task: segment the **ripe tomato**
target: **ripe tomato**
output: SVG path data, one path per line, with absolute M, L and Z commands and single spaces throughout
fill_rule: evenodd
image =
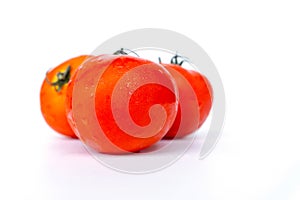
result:
M 89 57 L 87 55 L 83 55 L 68 60 L 47 72 L 46 77 L 43 82 L 41 87 L 40 94 L 40 106 L 43 117 L 50 127 L 59 133 L 71 137 L 76 138 L 76 136 L 68 123 L 66 116 L 66 107 L 65 105 L 66 93 L 68 86 L 69 80 L 77 69 L 83 62 L 83 61 Z
M 179 101 L 178 112 L 175 120 L 173 125 L 168 132 L 164 138 L 169 139 L 176 137 L 183 137 L 191 133 L 200 128 L 206 119 L 210 111 L 212 106 L 213 94 L 212 88 L 209 82 L 205 76 L 195 71 L 191 70 L 187 70 L 180 66 L 176 60 L 176 64 L 162 64 L 170 73 L 174 78 L 176 82 L 178 88 L 179 94 Z
M 160 140 L 167 132 L 172 125 L 177 113 L 178 101 L 176 94 L 176 86 L 173 79 L 167 71 L 160 65 L 147 60 L 126 55 L 101 55 L 89 59 L 77 72 L 75 77 L 70 83 L 67 94 L 68 119 L 78 137 L 86 144 L 99 152 L 113 154 L 121 154 L 131 152 L 136 152 L 150 146 Z

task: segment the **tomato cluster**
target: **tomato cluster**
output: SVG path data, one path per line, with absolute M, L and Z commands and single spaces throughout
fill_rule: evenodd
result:
M 180 138 L 192 133 L 199 129 L 206 119 L 212 107 L 212 88 L 206 77 L 198 72 L 181 67 L 182 62 L 178 63 L 178 55 L 173 57 L 170 64 L 156 63 L 146 59 L 125 55 L 123 51 L 119 51 L 115 54 L 107 54 L 96 56 L 89 56 L 85 55 L 73 58 L 48 71 L 40 92 L 40 102 L 41 110 L 46 122 L 57 132 L 70 137 L 78 138 L 86 144 L 99 152 L 113 154 L 121 154 L 131 152 L 137 152 L 150 146 L 162 139 Z

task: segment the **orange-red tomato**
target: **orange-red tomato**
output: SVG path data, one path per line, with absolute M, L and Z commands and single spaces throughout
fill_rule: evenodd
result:
M 67 94 L 68 119 L 77 136 L 87 145 L 99 152 L 113 154 L 121 154 L 131 152 L 136 152 L 150 146 L 160 140 L 167 132 L 172 125 L 177 113 L 178 101 L 175 91 L 176 87 L 173 79 L 167 71 L 160 65 L 147 60 L 125 55 L 101 55 L 89 59 L 77 72 L 70 84 Z
M 187 70 L 179 65 L 175 64 L 162 64 L 170 73 L 175 79 L 179 94 L 179 101 L 178 112 L 175 121 L 173 125 L 164 138 L 170 139 L 176 137 L 176 138 L 183 137 L 196 131 L 205 121 L 211 109 L 212 105 L 213 97 L 213 93 L 212 88 L 209 82 L 205 76 L 195 71 L 191 70 Z
M 48 125 L 53 129 L 59 133 L 70 137 L 77 138 L 70 126 L 67 120 L 66 115 L 66 108 L 65 104 L 66 94 L 70 78 L 74 75 L 74 73 L 77 69 L 88 57 L 87 55 L 82 55 L 68 60 L 47 72 L 46 77 L 43 82 L 40 91 L 40 108 L 43 116 Z

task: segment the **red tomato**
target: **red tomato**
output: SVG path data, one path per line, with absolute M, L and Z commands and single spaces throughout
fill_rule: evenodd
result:
M 172 125 L 177 113 L 178 102 L 175 91 L 176 87 L 173 79 L 167 71 L 160 65 L 147 60 L 126 55 L 100 55 L 90 59 L 78 70 L 75 78 L 71 81 L 67 96 L 68 118 L 77 136 L 87 145 L 102 153 L 117 154 L 132 152 L 136 152 L 150 146 L 158 141 L 165 135 Z
M 71 137 L 76 138 L 76 136 L 68 123 L 66 116 L 66 107 L 65 105 L 66 93 L 68 86 L 69 80 L 73 75 L 76 70 L 88 56 L 83 55 L 68 60 L 64 62 L 48 72 L 42 84 L 40 92 L 40 106 L 43 117 L 50 127 L 59 133 Z
M 212 88 L 209 82 L 205 76 L 197 72 L 191 70 L 187 70 L 176 64 L 162 64 L 171 74 L 174 78 L 176 82 L 178 88 L 179 94 L 179 103 L 178 112 L 175 121 L 173 125 L 164 138 L 170 139 L 176 137 L 183 137 L 193 132 L 199 128 L 203 124 L 207 117 L 211 109 L 213 97 Z

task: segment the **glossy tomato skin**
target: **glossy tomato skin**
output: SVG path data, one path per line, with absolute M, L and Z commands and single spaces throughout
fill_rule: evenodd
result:
M 68 119 L 76 134 L 85 144 L 99 152 L 111 154 L 121 154 L 140 151 L 159 141 L 165 135 L 172 125 L 177 113 L 178 101 L 176 94 L 176 87 L 173 79 L 167 71 L 160 65 L 147 60 L 125 55 L 100 55 L 88 60 L 78 71 L 75 79 L 71 80 L 67 95 Z
M 174 78 L 176 82 L 178 88 L 179 94 L 179 103 L 177 115 L 174 123 L 164 138 L 167 139 L 178 138 L 183 137 L 192 133 L 201 127 L 201 126 L 205 121 L 211 109 L 213 100 L 213 91 L 210 83 L 206 77 L 198 72 L 191 70 L 185 69 L 179 65 L 175 64 L 162 64 L 171 74 Z
M 54 130 L 60 134 L 74 138 L 77 138 L 69 124 L 66 117 L 66 107 L 65 102 L 67 89 L 68 87 L 68 83 L 64 84 L 60 89 L 56 86 L 50 84 L 57 81 L 57 74 L 65 72 L 70 65 L 70 77 L 71 79 L 77 69 L 88 57 L 87 55 L 82 55 L 77 57 L 72 58 L 62 63 L 56 67 L 48 71 L 46 77 L 43 82 L 40 91 L 40 108 L 43 116 L 48 125 Z

